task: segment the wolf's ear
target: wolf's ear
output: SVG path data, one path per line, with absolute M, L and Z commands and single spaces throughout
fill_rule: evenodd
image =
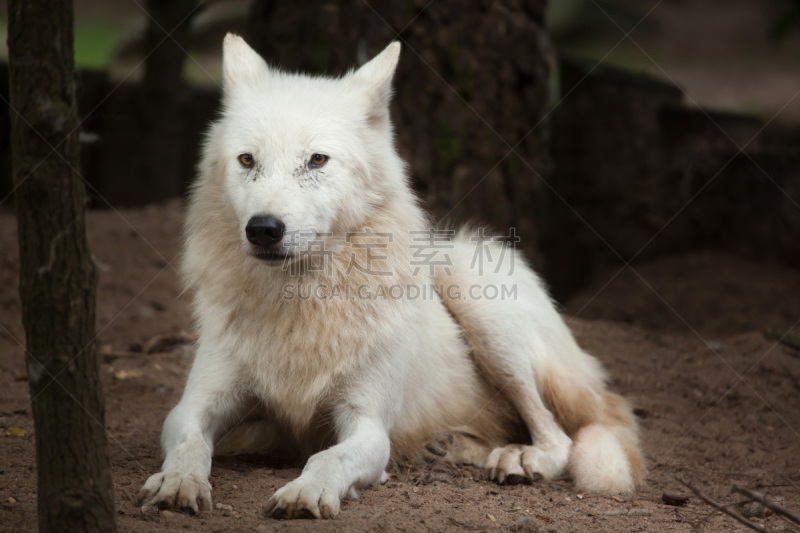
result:
M 269 70 L 265 61 L 238 35 L 229 33 L 224 37 L 223 48 L 223 63 L 222 67 L 223 89 L 228 90 L 238 85 L 249 84 L 254 82 Z
M 388 108 L 392 92 L 391 83 L 398 63 L 401 46 L 399 42 L 394 41 L 385 48 L 382 52 L 359 68 L 353 75 L 355 80 L 367 90 L 372 101 L 375 111 Z

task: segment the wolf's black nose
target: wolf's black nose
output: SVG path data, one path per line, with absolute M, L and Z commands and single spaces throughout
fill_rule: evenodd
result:
M 284 235 L 285 229 L 285 225 L 282 221 L 271 215 L 258 215 L 251 218 L 248 222 L 245 229 L 247 240 L 254 245 L 264 247 L 270 247 L 280 242 Z

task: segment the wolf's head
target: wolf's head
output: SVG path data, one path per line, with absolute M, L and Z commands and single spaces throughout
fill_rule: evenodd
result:
M 300 256 L 321 239 L 357 229 L 384 200 L 405 183 L 403 164 L 395 151 L 388 107 L 391 95 L 391 81 L 399 58 L 400 46 L 396 41 L 368 63 L 338 79 L 287 73 L 271 67 L 239 37 L 229 34 L 225 39 L 223 49 L 223 109 L 221 119 L 212 126 L 206 145 L 205 162 L 214 169 L 214 179 L 222 180 L 222 193 L 235 215 L 242 245 L 247 253 L 273 264 L 280 264 L 289 256 Z

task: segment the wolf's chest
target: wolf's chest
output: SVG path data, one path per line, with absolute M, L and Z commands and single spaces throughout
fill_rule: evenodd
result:
M 320 418 L 350 377 L 355 376 L 373 351 L 372 344 L 347 321 L 324 315 L 309 323 L 287 313 L 257 327 L 251 324 L 242 335 L 235 356 L 239 361 L 244 379 L 251 393 L 261 399 L 275 415 L 297 432 L 302 432 Z

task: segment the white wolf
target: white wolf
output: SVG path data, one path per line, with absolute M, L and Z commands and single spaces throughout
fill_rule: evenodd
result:
M 277 491 L 266 504 L 266 512 L 273 517 L 332 517 L 340 511 L 340 500 L 381 479 L 391 458 L 416 457 L 427 448 L 449 459 L 486 467 L 489 477 L 503 483 L 550 478 L 568 471 L 580 491 L 631 492 L 646 473 L 634 419 L 626 400 L 608 391 L 600 363 L 580 349 L 534 274 L 518 256 L 515 268 L 477 268 L 476 246 L 498 257 L 508 248 L 464 231 L 437 241 L 437 269 L 421 263 L 416 237 L 433 233 L 408 184 L 404 166 L 395 148 L 388 107 L 400 46 L 395 42 L 359 69 L 337 79 L 291 74 L 269 67 L 239 36 L 227 35 L 223 49 L 223 112 L 210 130 L 189 205 L 183 270 L 189 287 L 196 292 L 195 311 L 201 338 L 182 399 L 165 421 L 161 443 L 165 456 L 161 472 L 149 477 L 138 496 L 143 509 L 156 505 L 196 512 L 211 508 L 209 477 L 213 453 L 291 446 L 311 455 L 299 477 Z M 508 299 L 483 297 L 473 287 L 505 288 Z

